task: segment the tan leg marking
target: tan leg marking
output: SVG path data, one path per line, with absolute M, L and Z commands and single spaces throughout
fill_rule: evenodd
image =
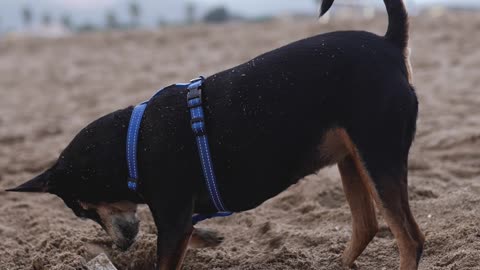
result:
M 180 270 L 182 268 L 183 262 L 185 258 L 186 252 L 187 251 L 189 242 L 190 242 L 193 231 L 193 227 L 192 229 L 185 237 L 183 242 L 181 246 L 181 253 L 178 265 L 177 266 L 176 270 Z
M 190 231 L 185 234 L 180 244 L 176 249 L 174 253 L 174 257 L 161 258 L 157 258 L 160 262 L 160 263 L 157 267 L 158 270 L 180 270 L 182 267 L 183 263 L 186 253 L 188 245 L 192 235 L 193 230 L 193 226 Z
M 347 149 L 348 153 L 354 163 L 356 171 L 359 175 L 362 182 L 368 193 L 374 199 L 376 203 L 380 203 L 378 195 L 373 182 L 368 171 L 367 170 L 361 157 L 356 147 L 345 130 L 339 128 L 338 133 Z
M 322 142 L 318 147 L 318 149 L 321 155 L 320 157 L 322 161 L 323 165 L 329 165 L 337 163 L 342 160 L 348 155 L 348 151 L 346 147 L 341 134 L 343 129 L 332 129 L 327 131 L 323 137 Z
M 372 181 L 366 169 L 361 160 L 357 150 L 350 138 L 344 129 L 338 129 L 337 133 L 341 140 L 347 150 L 348 154 L 343 160 L 338 163 L 338 167 L 341 175 L 343 187 L 352 215 L 352 237 L 342 256 L 342 261 L 345 266 L 352 267 L 355 260 L 359 256 L 374 237 L 378 231 L 378 223 L 376 217 L 375 208 L 373 198 L 376 194 Z
M 400 257 L 400 270 L 416 270 L 418 267 L 418 261 L 423 250 L 423 246 L 425 239 L 418 226 L 411 212 L 408 201 L 407 176 L 407 172 L 402 176 L 397 179 L 391 179 L 391 181 L 381 181 L 384 183 L 389 183 L 382 192 L 382 197 L 380 197 L 356 147 L 349 137 L 345 130 L 339 129 L 339 134 L 342 138 L 351 156 L 357 172 L 362 180 L 363 188 L 367 190 L 371 197 L 379 208 L 387 223 L 395 237 L 399 249 Z M 352 262 L 353 255 L 355 255 L 354 248 L 361 245 L 361 241 L 355 245 L 352 243 L 347 249 L 344 254 L 344 262 L 348 263 Z M 356 191 L 354 195 L 348 195 L 347 187 L 346 192 L 348 200 L 359 200 L 363 198 Z M 368 211 L 361 212 L 363 215 L 372 213 Z M 373 230 L 373 221 L 366 226 L 371 226 Z M 352 219 L 355 219 L 354 212 L 352 209 Z M 347 166 L 347 164 L 339 164 L 339 167 Z M 363 238 L 369 238 L 368 232 Z M 351 183 L 347 181 L 347 186 Z M 361 222 L 358 226 L 362 226 Z M 348 249 L 352 246 L 352 250 Z
M 345 266 L 352 267 L 355 260 L 359 256 L 374 237 L 378 231 L 378 225 L 373 201 L 366 184 L 365 185 L 366 180 L 362 180 L 361 175 L 356 167 L 355 162 L 350 155 L 338 164 L 339 169 L 342 179 L 343 188 L 352 214 L 352 236 L 350 241 L 342 256 L 342 261 Z
M 418 226 L 412 214 L 409 206 L 406 179 L 402 179 L 403 186 L 397 187 L 393 187 L 389 190 L 385 190 L 383 196 L 382 201 L 383 203 L 381 209 L 387 223 L 396 239 L 400 254 L 400 270 L 416 270 L 423 250 L 423 246 L 425 239 Z M 391 180 L 395 182 L 399 180 Z

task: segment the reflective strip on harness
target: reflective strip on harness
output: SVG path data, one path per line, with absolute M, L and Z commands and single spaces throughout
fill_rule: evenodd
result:
M 209 147 L 203 110 L 202 105 L 201 89 L 204 78 L 201 77 L 191 81 L 189 84 L 176 84 L 176 86 L 188 89 L 187 100 L 187 105 L 189 109 L 191 117 L 191 126 L 197 145 L 203 173 L 209 194 L 212 202 L 218 212 L 211 214 L 196 214 L 192 216 L 192 223 L 195 224 L 206 219 L 217 217 L 224 217 L 233 214 L 227 211 L 224 205 L 217 185 Z M 142 119 L 149 100 L 134 107 L 130 120 L 127 136 L 126 149 L 128 170 L 129 174 L 128 181 L 128 188 L 133 191 L 137 191 L 139 175 L 137 163 L 137 148 L 139 132 Z M 151 98 L 155 97 L 164 89 L 161 89 Z

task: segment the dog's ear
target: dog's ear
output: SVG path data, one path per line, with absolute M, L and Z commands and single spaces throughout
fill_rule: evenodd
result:
M 50 191 L 48 189 L 49 175 L 51 174 L 47 171 L 26 182 L 22 184 L 17 187 L 11 189 L 7 189 L 6 191 L 13 192 L 41 192 L 41 193 Z

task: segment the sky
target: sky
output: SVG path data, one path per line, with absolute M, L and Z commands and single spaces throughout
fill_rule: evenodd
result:
M 128 22 L 128 12 L 127 5 L 133 1 L 139 3 L 142 8 L 141 25 L 154 26 L 160 21 L 179 22 L 184 21 L 185 15 L 185 5 L 189 2 L 195 3 L 199 14 L 203 13 L 210 8 L 220 5 L 224 5 L 234 13 L 249 17 L 267 15 L 271 15 L 289 12 L 314 12 L 318 9 L 318 5 L 314 3 L 314 0 L 235 0 L 0 0 L 0 29 L 16 29 L 21 28 L 22 24 L 20 12 L 23 6 L 28 6 L 32 8 L 34 15 L 34 21 L 38 22 L 43 15 L 48 13 L 52 16 L 54 20 L 65 14 L 70 15 L 74 24 L 78 25 L 81 24 L 92 23 L 98 25 L 104 25 L 105 21 L 105 14 L 109 11 L 113 11 L 121 21 Z M 418 0 L 414 1 L 410 0 L 409 2 L 415 2 L 419 5 L 434 3 L 447 3 L 459 5 L 474 5 L 480 7 L 480 0 Z M 378 0 L 380 5 L 382 1 Z

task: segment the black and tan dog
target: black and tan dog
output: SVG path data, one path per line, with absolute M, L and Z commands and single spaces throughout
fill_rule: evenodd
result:
M 375 205 L 380 209 L 396 239 L 400 254 L 400 269 L 417 269 L 423 248 L 424 239 L 410 211 L 407 190 L 407 168 L 409 149 L 414 138 L 418 105 L 414 90 L 410 83 L 410 75 L 407 57 L 408 27 L 407 14 L 402 0 L 385 0 L 389 18 L 388 30 L 385 36 L 359 31 L 332 32 L 301 40 L 262 55 L 244 64 L 208 77 L 205 81 L 203 89 L 207 129 L 220 192 L 228 209 L 237 212 L 251 209 L 281 192 L 301 178 L 329 165 L 338 164 L 346 196 L 352 212 L 353 236 L 343 255 L 343 263 L 350 267 L 378 231 Z M 11 191 L 46 192 L 60 196 L 77 216 L 93 219 L 103 227 L 120 247 L 128 248 L 138 232 L 138 221 L 135 215 L 136 205 L 146 203 L 150 208 L 158 230 L 158 269 L 179 269 L 193 229 L 191 218 L 193 213 L 215 213 L 205 186 L 186 101 L 187 92 L 173 85 L 167 88 L 148 105 L 140 131 L 138 160 L 140 173 L 139 192 L 135 193 L 127 188 L 127 168 L 125 146 L 131 107 L 111 113 L 91 123 L 78 134 L 52 167 L 42 174 Z M 322 14 L 330 8 L 334 0 L 323 0 Z

